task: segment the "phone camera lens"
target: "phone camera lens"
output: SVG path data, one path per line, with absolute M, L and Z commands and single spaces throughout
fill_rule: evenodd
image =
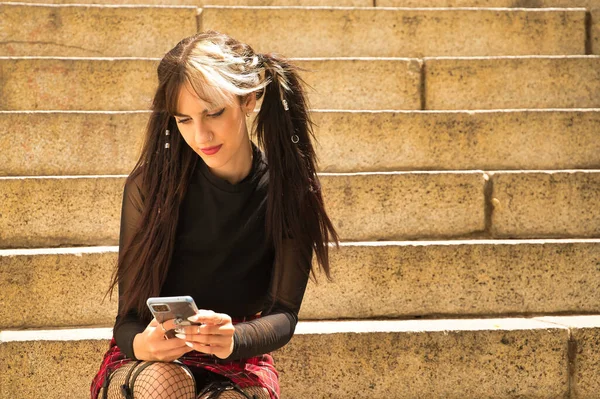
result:
M 170 309 L 168 305 L 164 304 L 159 304 L 161 305 L 153 305 L 153 307 L 154 311 L 159 312 L 168 312 Z

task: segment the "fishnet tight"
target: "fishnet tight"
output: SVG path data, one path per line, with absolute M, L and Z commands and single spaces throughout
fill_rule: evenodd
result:
M 233 390 L 218 392 L 211 391 L 196 397 L 196 390 L 200 391 L 212 380 L 226 380 L 226 378 L 209 372 L 195 374 L 198 378 L 199 386 L 195 385 L 193 376 L 189 374 L 187 370 L 176 363 L 155 362 L 142 370 L 137 377 L 133 386 L 133 398 L 138 399 L 254 399 L 271 399 L 266 388 L 254 386 L 241 389 L 247 396 Z M 147 362 L 143 362 L 136 366 L 136 362 L 131 362 L 117 369 L 111 374 L 107 392 L 107 399 L 121 399 L 125 397 L 120 390 L 125 381 L 130 370 L 134 367 L 136 368 L 131 375 L 129 381 L 130 387 L 136 370 Z M 98 398 L 103 399 L 103 389 L 101 389 Z

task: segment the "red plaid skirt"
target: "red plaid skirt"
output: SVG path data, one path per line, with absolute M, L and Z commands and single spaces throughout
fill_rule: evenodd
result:
M 273 359 L 270 354 L 264 354 L 255 357 L 226 362 L 221 359 L 194 350 L 183 355 L 178 360 L 193 370 L 194 367 L 201 368 L 217 373 L 230 379 L 241 388 L 252 386 L 260 386 L 266 388 L 269 392 L 271 399 L 280 399 L 279 375 L 274 366 Z M 99 370 L 91 383 L 91 399 L 97 399 L 104 380 L 115 370 L 133 360 L 127 357 L 120 351 L 113 336 L 110 342 L 109 348 L 105 354 Z M 259 318 L 259 314 L 241 318 L 232 318 L 232 324 Z

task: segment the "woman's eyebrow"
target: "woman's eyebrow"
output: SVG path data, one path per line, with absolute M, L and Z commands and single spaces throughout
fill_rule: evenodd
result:
M 190 117 L 190 116 L 185 114 L 179 113 L 174 113 L 174 116 L 185 117 Z M 209 112 L 209 109 L 204 109 L 203 114 L 207 114 L 205 113 Z

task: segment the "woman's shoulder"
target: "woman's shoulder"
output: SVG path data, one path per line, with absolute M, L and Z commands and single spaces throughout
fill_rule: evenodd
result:
M 125 181 L 124 185 L 123 194 L 125 198 L 135 205 L 138 210 L 142 209 L 144 202 L 145 196 L 144 192 L 142 188 L 144 175 L 143 174 L 143 166 L 135 168 L 128 176 Z

